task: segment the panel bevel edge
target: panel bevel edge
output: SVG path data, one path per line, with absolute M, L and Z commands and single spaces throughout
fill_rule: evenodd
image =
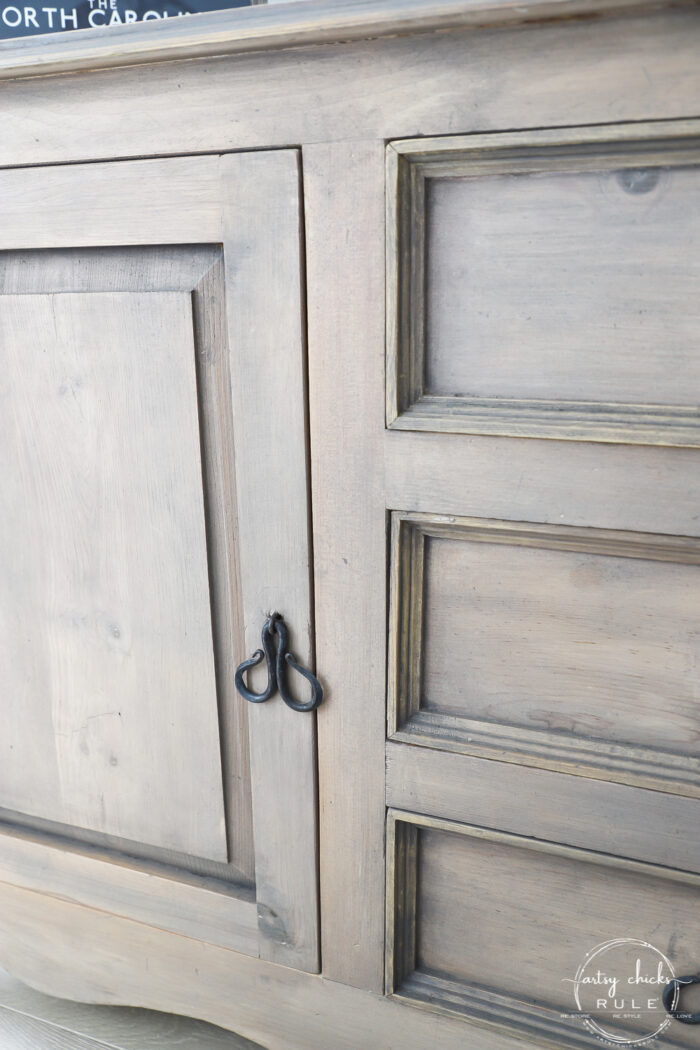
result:
M 394 513 L 391 518 L 391 550 L 389 620 L 388 708 L 388 733 L 390 737 L 420 711 L 420 699 L 421 649 L 425 532 L 419 528 L 411 527 L 401 515 Z
M 218 536 L 236 523 L 223 514 L 212 528 L 210 509 L 213 480 L 217 472 L 209 444 L 216 430 L 226 432 L 231 414 L 224 408 L 228 389 L 214 377 L 209 382 L 208 369 L 227 368 L 226 330 L 221 321 L 224 291 L 224 253 L 221 241 L 70 246 L 0 249 L 0 299 L 5 295 L 118 293 L 122 295 L 170 292 L 189 293 L 196 369 L 197 404 L 205 518 L 209 594 L 221 751 L 232 736 L 224 732 L 226 723 L 222 721 L 221 682 L 218 666 L 222 658 L 232 665 L 234 654 L 228 641 L 225 653 L 220 643 L 232 633 L 216 631 L 219 618 L 213 583 L 225 570 L 228 577 L 235 546 L 222 537 L 222 559 L 213 572 L 211 563 Z M 228 867 L 232 887 L 243 891 L 253 887 L 252 826 L 243 827 L 242 804 L 236 804 L 237 820 L 230 813 L 232 802 L 227 785 L 222 781 L 228 863 L 212 861 L 200 871 L 178 865 L 186 857 L 155 847 L 144 852 L 141 845 L 122 838 L 77 829 L 78 837 L 69 836 L 75 855 L 86 856 L 89 849 L 114 849 L 115 855 L 130 856 L 135 866 L 147 864 L 176 873 L 188 885 L 193 886 L 196 879 L 226 881 Z M 61 828 L 70 833 L 70 827 L 7 811 L 4 816 L 21 833 L 55 836 L 58 843 Z M 243 774 L 230 779 L 234 789 L 250 793 L 250 773 L 239 766 Z M 234 847 L 234 832 L 242 833 L 247 835 L 241 855 Z M 167 279 L 161 279 L 159 264 L 164 256 L 171 259 Z M 232 441 L 217 442 L 224 455 L 232 456 Z M 242 726 L 246 726 L 247 708 L 242 704 Z M 247 752 L 247 729 L 242 743 Z M 202 858 L 195 857 L 196 866 L 202 866 Z M 146 875 L 148 867 L 135 867 Z
M 660 749 L 579 738 L 573 735 L 487 722 L 477 719 L 421 710 L 422 646 L 425 537 L 530 547 L 695 565 L 700 565 L 700 539 L 631 532 L 395 511 L 392 516 L 389 689 L 388 696 L 389 721 L 388 738 L 394 741 L 610 781 L 690 797 L 700 797 L 700 764 L 693 756 Z
M 514 848 L 525 849 L 575 861 L 620 870 L 626 873 L 677 882 L 700 889 L 700 874 L 665 867 L 550 841 L 390 808 L 388 812 L 387 863 L 387 940 L 386 945 L 387 995 L 409 1005 L 465 1018 L 476 1025 L 537 1039 L 538 1044 L 552 1045 L 560 1050 L 563 1044 L 585 1048 L 599 1046 L 599 1040 L 582 1029 L 577 1032 L 562 1022 L 560 1011 L 553 1007 L 537 1007 L 509 996 L 415 969 L 415 953 L 418 901 L 419 834 L 421 829 L 457 834 Z
M 387 882 L 385 956 L 385 990 L 387 995 L 392 995 L 415 969 L 416 931 L 418 829 L 410 823 L 398 818 L 395 811 L 389 810 L 387 818 Z
M 212 878 L 195 882 L 185 880 L 177 870 L 151 870 L 133 866 L 127 857 L 94 848 L 84 852 L 65 848 L 65 841 L 42 834 L 13 833 L 6 827 L 0 827 L 0 882 L 30 890 L 133 920 L 138 923 L 224 947 L 257 958 L 259 954 L 257 914 L 253 891 L 247 887 L 228 887 Z
M 425 206 L 424 175 L 421 166 L 411 163 L 390 145 L 387 149 L 387 230 L 386 234 L 387 300 L 386 306 L 387 322 L 386 392 L 387 406 L 386 425 L 391 428 L 412 405 L 422 399 L 424 387 L 425 276 L 424 269 L 425 243 Z
M 645 166 L 700 165 L 700 119 L 689 119 L 634 124 L 586 126 L 392 141 L 387 151 L 387 428 L 401 430 L 682 447 L 700 447 L 700 411 L 697 407 L 574 401 L 432 395 L 425 390 L 425 180 L 430 177 L 481 177 L 501 173 L 541 173 L 566 170 L 579 171 Z
M 191 291 L 197 363 L 197 380 L 211 611 L 220 734 L 221 763 L 229 862 L 235 864 L 253 885 L 255 879 L 248 718 L 247 706 L 237 694 L 233 685 L 236 656 L 243 648 L 240 614 L 242 607 L 238 551 L 233 430 L 225 304 L 225 264 L 223 246 L 219 246 L 219 253 Z

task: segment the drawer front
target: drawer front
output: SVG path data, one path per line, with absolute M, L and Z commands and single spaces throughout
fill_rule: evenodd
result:
M 698 446 L 700 442 L 700 412 L 693 394 L 700 380 L 696 340 L 700 320 L 695 293 L 699 274 L 700 126 L 691 120 L 660 124 L 522 132 L 396 143 L 388 152 L 390 191 L 389 303 L 388 423 L 395 428 Z
M 670 1046 L 699 1046 L 698 1029 L 668 1018 L 660 994 L 673 976 L 696 972 L 700 856 L 695 829 L 699 810 L 697 697 L 700 536 L 694 505 L 700 497 L 697 340 L 700 330 L 694 292 L 700 237 L 692 202 L 700 192 L 700 124 L 680 120 L 666 124 L 558 129 L 399 142 L 388 146 L 387 508 L 390 512 L 387 783 L 388 829 L 386 993 L 425 1008 L 461 1015 L 482 1026 L 524 1034 L 537 1046 L 635 1045 L 658 1035 Z

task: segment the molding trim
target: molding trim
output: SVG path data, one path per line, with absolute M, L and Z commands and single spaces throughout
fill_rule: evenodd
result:
M 442 30 L 486 27 L 540 21 L 641 13 L 670 6 L 689 6 L 692 0 L 509 0 L 326 0 L 308 0 L 304 2 L 203 13 L 186 18 L 15 39 L 0 43 L 0 79 L 56 74 L 176 60 L 204 58 L 309 45 L 335 43 Z
M 388 738 L 393 741 L 579 775 L 691 797 L 700 797 L 700 771 L 696 757 L 667 750 L 581 737 L 574 734 L 512 726 L 422 709 L 422 674 L 424 570 L 426 538 L 443 538 L 463 542 L 513 545 L 700 566 L 700 539 L 554 525 L 522 523 L 416 513 L 392 513 L 388 679 Z
M 419 1010 L 409 1010 L 393 999 L 232 951 L 91 908 L 0 882 L 0 963 L 17 978 L 47 994 L 82 1001 L 129 1005 L 189 1015 L 234 1031 L 273 1050 L 355 1050 L 359 1047 L 400 1046 L 404 1050 L 419 1050 L 439 1046 L 441 1050 L 493 1050 L 493 1034 L 465 1024 L 465 1017 L 441 1016 Z M 499 1039 L 499 1050 L 533 1050 L 521 1034 L 512 1031 Z
M 389 809 L 387 828 L 387 878 L 386 993 L 389 997 L 432 1011 L 464 1017 L 476 1025 L 520 1035 L 538 1044 L 557 1047 L 588 1048 L 599 1046 L 598 1038 L 563 1022 L 559 1008 L 531 1004 L 507 995 L 416 969 L 416 938 L 418 902 L 419 837 L 421 828 L 459 835 L 614 869 L 630 874 L 662 879 L 700 888 L 700 875 L 553 842 L 403 811 Z M 681 1046 L 673 1040 L 669 1046 Z
M 390 429 L 688 447 L 700 447 L 700 411 L 690 397 L 688 406 L 494 397 L 440 396 L 425 389 L 426 287 L 426 182 L 435 178 L 484 177 L 497 174 L 540 174 L 643 167 L 668 167 L 700 164 L 700 120 L 685 120 L 442 137 L 396 141 L 387 146 L 387 357 L 386 424 Z
M 86 847 L 82 852 L 66 848 L 65 842 L 37 833 L 14 831 L 0 824 L 0 881 L 98 909 L 105 913 L 129 918 L 147 926 L 155 927 L 257 958 L 260 952 L 257 910 L 254 891 L 235 887 L 214 879 L 203 879 L 197 884 L 183 881 L 181 873 L 165 869 L 161 872 L 133 867 L 117 854 Z

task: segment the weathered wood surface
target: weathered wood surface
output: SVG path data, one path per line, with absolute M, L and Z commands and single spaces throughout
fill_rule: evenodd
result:
M 688 831 L 696 826 L 697 800 L 617 784 L 488 760 L 467 755 L 448 753 L 427 747 L 413 747 L 391 741 L 386 744 L 387 780 L 387 804 L 393 808 L 498 829 L 539 839 L 546 839 L 689 871 L 700 872 L 700 851 L 696 836 Z
M 227 860 L 206 552 L 190 295 L 174 292 L 114 293 L 1 296 L 0 337 L 4 361 L 0 444 L 6 464 L 0 532 L 1 572 L 6 588 L 2 614 L 7 657 L 0 675 L 5 727 L 0 768 L 0 800 L 5 808 L 221 861 Z
M 251 884 L 254 874 L 247 717 L 248 707 L 234 688 L 234 670 L 243 650 L 237 572 L 232 423 L 226 345 L 223 257 L 220 245 L 175 245 L 46 249 L 0 253 L 0 294 L 26 295 L 42 293 L 147 292 L 160 291 L 183 292 L 192 301 L 202 463 L 206 502 L 209 579 L 221 733 L 226 746 L 222 750 L 227 834 L 230 866 L 151 847 L 150 857 L 177 868 L 187 863 L 190 871 Z M 108 844 L 90 835 L 90 841 L 133 855 L 139 850 L 135 843 L 112 836 Z M 140 208 L 137 197 L 129 206 L 138 214 Z M 130 224 L 125 209 L 125 225 Z
M 695 209 L 687 203 L 700 193 L 697 171 L 700 123 L 690 120 L 652 122 L 394 141 L 387 151 L 388 205 L 387 420 L 393 428 L 697 447 L 700 443 L 700 412 L 691 393 L 700 377 L 693 349 L 700 314 L 684 307 L 690 293 L 677 269 L 677 245 L 682 242 L 692 258 L 700 233 L 686 217 Z
M 171 1050 L 260 1050 L 259 1045 L 234 1034 L 192 1019 L 150 1011 L 119 1007 L 95 1006 L 62 1000 L 43 995 L 0 970 L 0 1039 L 3 1050 Z
M 488 533 L 472 543 L 466 528 L 448 536 L 427 538 L 424 577 L 421 709 L 536 729 L 549 729 L 597 739 L 692 754 L 697 712 L 692 669 L 700 660 L 695 624 L 700 614 L 700 544 L 690 542 L 669 555 L 678 561 L 659 560 L 665 552 L 650 540 L 646 551 L 630 548 L 638 534 L 620 535 L 617 550 L 597 548 L 598 530 L 590 530 L 588 550 L 569 551 L 547 546 L 548 536 L 538 535 L 532 547 L 523 541 L 523 533 L 513 529 L 506 544 L 488 542 Z M 553 544 L 566 537 L 554 527 L 550 533 Z
M 202 881 L 214 873 L 205 869 L 197 878 L 173 868 L 161 870 L 142 870 L 136 861 L 107 849 L 81 852 L 77 849 L 63 849 L 49 836 L 32 838 L 25 834 L 11 833 L 6 827 L 0 837 L 0 879 L 107 911 L 117 912 L 132 919 L 254 956 L 258 955 L 258 934 L 255 898 L 253 889 L 228 886 L 225 882 Z M 225 878 L 226 868 L 219 864 L 219 879 Z
M 219 697 L 222 706 L 229 828 L 233 842 L 231 871 L 198 871 L 250 884 L 253 874 L 247 713 L 233 694 L 233 669 L 244 654 L 257 647 L 264 612 L 271 603 L 287 616 L 297 657 L 308 665 L 312 658 L 304 415 L 301 243 L 297 155 L 289 152 L 244 158 L 193 158 L 24 172 L 4 172 L 0 189 L 5 218 L 0 235 L 3 289 L 27 292 L 33 276 L 39 289 L 64 289 L 66 297 L 85 290 L 87 302 L 109 294 L 128 301 L 163 295 L 187 304 L 189 340 L 187 362 L 192 374 L 190 413 L 201 408 L 193 433 L 185 415 L 168 423 L 181 444 L 190 435 L 200 492 L 204 471 Z M 288 710 L 277 697 L 266 711 L 256 711 L 258 792 L 256 876 L 261 887 L 260 913 L 263 948 L 309 969 L 317 968 L 317 941 L 314 719 Z M 194 903 L 177 916 L 177 892 L 167 895 L 158 920 L 200 936 L 220 918 L 221 930 L 214 938 L 250 951 L 246 893 L 233 903 L 229 919 L 226 893 L 205 907 L 206 921 L 198 926 Z M 98 880 L 84 870 L 90 901 L 117 909 L 120 892 L 130 913 L 144 915 L 143 882 L 121 883 L 118 866 L 100 866 L 105 891 L 100 902 Z M 180 573 L 185 581 L 206 551 L 203 528 L 187 549 L 188 568 Z M 186 731 L 177 726 L 178 740 L 191 749 L 199 730 Z M 181 891 L 192 900 L 197 894 L 189 868 Z M 241 593 L 246 601 L 248 638 L 242 639 Z M 275 289 L 276 311 L 272 316 L 263 288 Z M 146 816 L 156 810 L 142 804 L 143 792 L 133 812 Z M 261 453 L 262 420 L 272 428 Z M 247 589 L 241 588 L 239 567 L 248 566 Z M 203 771 L 219 764 L 218 743 L 212 763 L 201 762 Z M 234 450 L 240 475 L 236 492 L 232 460 Z M 280 368 L 279 347 L 287 345 L 286 367 Z M 277 458 L 266 456 L 270 446 L 285 452 Z M 221 243 L 225 245 L 226 273 L 221 272 Z M 198 443 L 200 426 L 205 456 L 201 464 Z M 173 192 L 181 199 L 181 208 L 168 203 Z M 136 425 L 131 440 L 139 441 L 143 427 Z M 249 397 L 256 375 L 258 400 Z M 197 510 L 196 497 L 187 509 L 190 518 Z M 177 866 L 176 856 L 157 859 Z M 196 705 L 191 713 L 205 723 Z M 55 286 L 47 273 L 55 267 Z M 267 592 L 254 593 L 259 582 Z
M 236 464 L 237 522 L 241 556 L 240 575 L 246 657 L 259 648 L 262 626 L 272 611 L 281 613 L 290 629 L 290 649 L 305 668 L 313 664 L 313 628 L 305 420 L 305 356 L 302 299 L 300 181 L 297 152 L 280 151 L 221 158 L 224 201 L 224 250 L 231 263 L 226 278 L 232 409 Z M 291 710 L 278 694 L 265 704 L 248 705 L 256 881 L 261 957 L 313 972 L 318 969 L 315 714 Z M 289 673 L 290 685 L 301 699 L 307 699 L 308 685 Z
M 635 157 L 642 172 L 622 168 L 629 145 L 622 142 L 619 154 L 588 161 L 599 169 L 577 171 L 574 157 L 569 171 L 547 171 L 547 157 L 542 158 L 542 171 L 532 175 L 486 174 L 481 177 L 435 179 L 429 190 L 428 270 L 426 391 L 443 395 L 677 405 L 687 405 L 700 382 L 700 365 L 695 350 L 700 318 L 693 295 L 700 273 L 700 168 L 672 168 L 666 153 L 656 150 Z M 679 243 L 688 265 L 678 272 Z M 644 167 L 663 159 L 665 168 Z M 532 141 L 526 133 L 522 137 L 523 150 Z M 517 167 L 517 158 L 502 167 Z
M 99 164 L 81 168 L 55 167 L 50 170 L 3 171 L 0 186 L 0 246 L 4 249 L 107 247 L 111 245 L 143 245 L 220 243 L 222 236 L 220 165 L 217 157 L 181 157 L 168 160 L 149 160 L 121 165 Z M 181 203 L 175 210 L 173 194 Z
M 50 51 L 30 38 L 9 41 L 0 46 L 0 77 L 12 77 L 144 63 L 293 47 L 311 43 L 356 40 L 425 31 L 515 23 L 575 16 L 593 17 L 660 6 L 658 0 L 528 0 L 527 4 L 519 0 L 333 0 L 332 4 L 319 0 L 288 10 L 216 11 L 198 15 L 196 29 L 173 20 L 166 23 L 144 23 L 125 29 L 92 30 L 79 38 L 69 35 L 54 42 Z
M 271 1050 L 352 1050 L 367 1046 L 375 1050 L 464 1050 L 465 1028 L 461 1021 L 408 1009 L 386 998 L 260 960 L 253 959 L 193 940 L 0 883 L 0 960 L 14 975 L 46 993 L 87 1002 L 118 1003 L 176 1012 L 186 1003 L 188 1014 L 236 1032 Z M 469 1035 L 470 1050 L 517 1050 L 524 1046 L 520 1040 L 475 1029 Z
M 383 209 L 383 150 L 380 144 L 348 144 L 304 149 L 304 176 L 307 237 L 310 413 L 316 586 L 317 662 L 330 685 L 327 701 L 319 710 L 320 814 L 320 850 L 324 973 L 333 979 L 379 991 L 382 987 L 384 790 L 383 786 L 385 573 L 385 515 L 381 474 L 371 466 L 380 462 L 383 425 L 383 246 L 374 233 L 381 228 Z
M 476 516 L 487 518 L 651 532 L 682 536 L 700 536 L 700 474 L 697 450 L 607 445 L 603 453 L 594 443 L 520 439 L 505 440 L 487 436 L 424 434 L 389 431 L 383 436 L 387 507 L 435 514 Z
M 293 143 L 392 138 L 628 121 L 671 119 L 697 111 L 700 80 L 697 52 L 700 12 L 692 6 L 639 16 L 468 33 L 460 32 L 297 49 L 206 61 L 163 64 L 63 77 L 60 82 L 37 77 L 3 83 L 3 133 L 0 139 L 0 166 L 197 152 L 283 147 Z M 158 207 L 166 207 L 170 195 L 163 195 Z M 181 216 L 193 213 L 183 206 Z
M 415 970 L 438 975 L 465 985 L 491 989 L 513 1001 L 537 1004 L 546 1009 L 567 1011 L 572 991 L 563 977 L 574 975 L 590 947 L 610 939 L 612 930 L 633 931 L 636 938 L 652 943 L 682 972 L 693 965 L 700 928 L 697 901 L 700 875 L 684 875 L 660 866 L 649 866 L 511 836 L 426 819 L 419 824 L 417 850 L 419 878 L 415 903 L 416 943 Z M 671 1045 L 698 1047 L 698 1033 L 679 1024 L 672 1029 Z M 635 1032 L 640 1020 L 618 1021 L 623 1031 Z

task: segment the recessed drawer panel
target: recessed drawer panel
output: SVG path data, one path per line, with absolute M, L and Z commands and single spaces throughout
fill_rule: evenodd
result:
M 472 826 L 392 811 L 389 820 L 390 855 L 388 988 L 401 997 L 499 1025 L 515 1027 L 537 1045 L 595 1045 L 595 1037 L 644 1038 L 668 1022 L 660 999 L 664 984 L 674 976 L 668 956 L 693 969 L 700 932 L 697 896 L 699 876 Z M 695 1030 L 675 1024 L 669 1046 L 698 1046 Z M 598 962 L 586 963 L 595 949 L 607 944 Z M 599 1028 L 592 1031 L 583 1014 Z M 598 972 L 608 979 L 594 982 Z
M 405 740 L 511 760 L 692 794 L 700 789 L 697 764 L 697 671 L 700 649 L 696 625 L 700 609 L 700 543 L 695 539 L 424 515 L 396 515 L 394 526 L 394 550 L 392 731 Z
M 700 143 L 687 123 L 661 127 L 596 128 L 474 136 L 398 143 L 390 150 L 391 189 L 396 193 L 390 218 L 390 300 L 389 425 L 410 428 L 697 445 L 700 441 L 700 418 L 695 393 L 700 386 L 700 297 Z

